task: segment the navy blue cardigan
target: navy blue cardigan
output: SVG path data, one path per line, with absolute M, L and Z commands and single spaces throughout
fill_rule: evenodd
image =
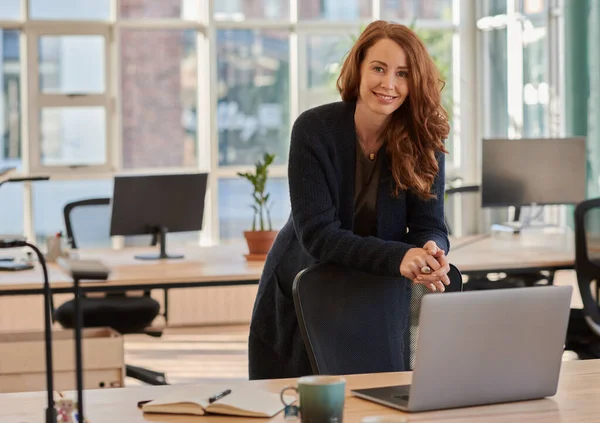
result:
M 444 154 L 438 153 L 439 171 L 431 190 L 437 199 L 422 200 L 409 191 L 401 191 L 397 198 L 392 195 L 394 184 L 387 155 L 382 162 L 377 203 L 377 237 L 363 237 L 353 234 L 354 197 L 356 154 L 356 135 L 354 122 L 355 102 L 338 102 L 317 107 L 302 113 L 293 125 L 289 159 L 289 181 L 291 201 L 291 216 L 279 233 L 267 258 L 261 279 L 251 321 L 249 343 L 249 370 L 251 379 L 296 377 L 312 373 L 302 340 L 292 300 L 292 284 L 297 273 L 318 261 L 333 262 L 374 274 L 400 276 L 400 264 L 406 252 L 416 246 L 422 247 L 428 240 L 434 240 L 438 246 L 448 252 L 449 244 L 443 211 L 444 185 Z

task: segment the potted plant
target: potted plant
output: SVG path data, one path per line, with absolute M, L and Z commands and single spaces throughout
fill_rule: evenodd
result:
M 275 155 L 271 154 L 265 153 L 262 160 L 257 161 L 254 172 L 237 172 L 238 176 L 245 178 L 252 184 L 253 188 L 252 198 L 254 203 L 250 205 L 254 211 L 252 225 L 252 230 L 243 232 L 248 245 L 249 253 L 246 257 L 249 260 L 264 260 L 272 245 L 278 231 L 273 231 L 270 215 L 270 205 L 269 200 L 270 194 L 265 192 L 268 175 L 268 169 L 275 159 Z

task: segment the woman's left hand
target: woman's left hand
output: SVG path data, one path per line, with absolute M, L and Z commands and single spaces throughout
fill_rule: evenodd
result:
M 423 247 L 440 265 L 439 269 L 436 270 L 429 274 L 421 273 L 417 276 L 417 281 L 424 282 L 428 282 L 432 283 L 440 281 L 447 286 L 451 283 L 447 275 L 450 270 L 449 262 L 448 261 L 443 250 L 439 248 L 434 241 L 430 240 Z

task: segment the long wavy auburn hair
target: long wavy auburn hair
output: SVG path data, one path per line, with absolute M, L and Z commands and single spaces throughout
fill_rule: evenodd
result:
M 416 34 L 406 26 L 379 20 L 373 22 L 366 27 L 348 54 L 342 66 L 337 86 L 343 101 L 349 102 L 358 100 L 361 76 L 361 65 L 369 48 L 378 41 L 385 38 L 393 40 L 404 50 L 407 60 L 409 94 L 401 106 L 393 113 L 381 135 L 387 143 L 387 151 L 391 158 L 391 169 L 395 183 L 394 196 L 398 196 L 401 190 L 411 190 L 423 199 L 435 198 L 430 189 L 439 170 L 435 152 L 447 153 L 443 142 L 448 136 L 450 128 L 447 113 L 441 103 L 441 93 L 445 84 L 426 47 Z

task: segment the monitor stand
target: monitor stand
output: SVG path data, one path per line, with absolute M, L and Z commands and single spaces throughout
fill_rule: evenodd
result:
M 515 234 L 519 234 L 522 230 L 530 228 L 545 228 L 553 226 L 548 224 L 540 224 L 533 221 L 539 214 L 533 217 L 529 217 L 523 221 L 520 220 L 521 214 L 521 207 L 516 205 L 514 216 L 512 221 L 501 223 L 503 224 L 494 224 L 491 228 L 493 232 L 509 232 Z M 540 212 L 543 211 L 543 206 L 541 206 Z M 533 207 L 536 205 L 534 203 L 529 207 Z
M 155 229 L 153 235 L 157 235 L 160 248 L 160 254 L 158 255 L 151 254 L 139 255 L 134 256 L 136 259 L 145 260 L 176 259 L 181 259 L 185 256 L 181 255 L 168 255 L 166 252 L 166 235 L 168 230 L 165 226 L 161 226 Z

